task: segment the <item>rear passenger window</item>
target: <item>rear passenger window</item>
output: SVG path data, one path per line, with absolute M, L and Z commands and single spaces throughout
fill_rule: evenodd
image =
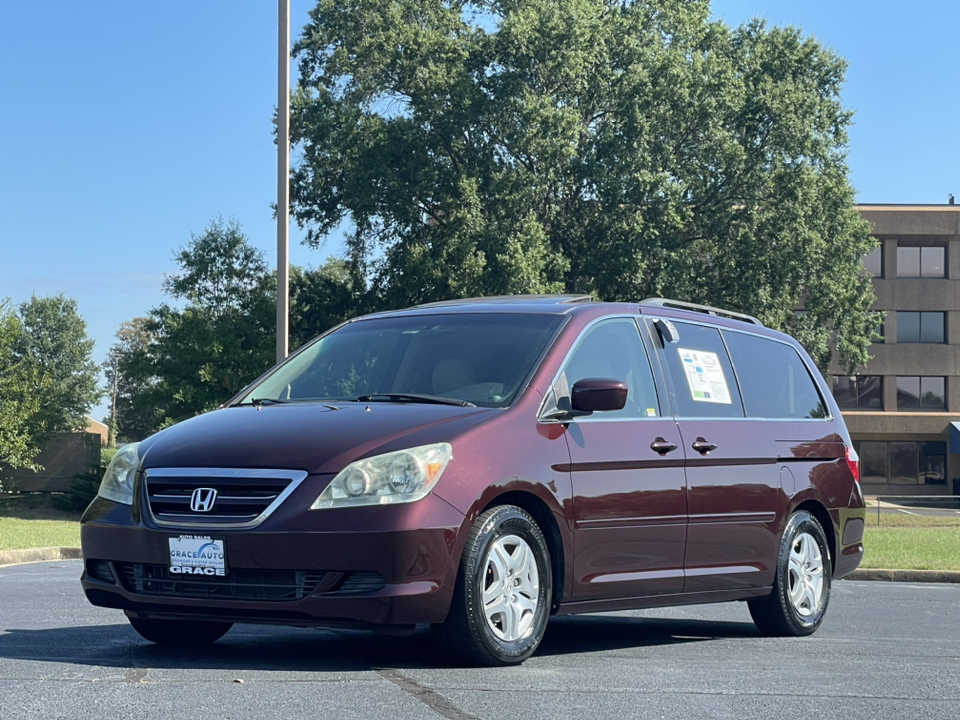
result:
M 723 334 L 742 386 L 742 393 L 748 417 L 799 419 L 806 418 L 823 418 L 828 416 L 825 405 L 806 367 L 793 347 L 775 340 L 736 332 L 724 331 Z
M 744 417 L 744 412 L 732 367 L 718 329 L 673 321 L 679 333 L 679 342 L 667 344 L 664 350 L 676 397 L 678 415 L 684 417 Z

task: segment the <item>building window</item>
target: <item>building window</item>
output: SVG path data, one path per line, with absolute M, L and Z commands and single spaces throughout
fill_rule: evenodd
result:
M 866 483 L 889 483 L 888 460 L 888 450 L 886 442 L 861 441 L 859 445 L 858 452 L 861 464 L 861 482 Z
M 897 311 L 897 343 L 928 343 L 943 344 L 945 340 L 945 330 L 946 312 L 913 312 Z
M 863 256 L 863 264 L 867 274 L 879 278 L 883 278 L 882 267 L 882 244 Z
M 885 327 L 883 322 L 875 327 L 874 331 L 874 335 L 871 340 L 872 343 L 877 344 L 881 344 L 885 342 Z
M 882 409 L 882 376 L 833 376 L 833 394 L 840 409 Z
M 903 277 L 942 278 L 946 276 L 945 271 L 945 247 L 897 247 L 897 277 Z
M 946 411 L 945 392 L 945 377 L 939 377 L 897 376 L 897 410 Z
M 857 448 L 861 464 L 861 477 L 863 483 L 910 485 L 926 484 L 931 485 L 946 484 L 946 442 L 924 442 L 902 441 L 883 442 L 875 441 L 860 441 Z

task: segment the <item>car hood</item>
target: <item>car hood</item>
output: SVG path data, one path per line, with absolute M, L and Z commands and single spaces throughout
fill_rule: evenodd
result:
M 331 405 L 298 403 L 257 407 L 245 406 L 223 408 L 179 423 L 152 436 L 141 443 L 141 468 L 178 467 L 209 467 L 299 469 L 312 474 L 338 472 L 355 459 L 383 452 L 448 440 L 494 413 L 503 411 L 484 408 L 402 403 L 355 403 Z

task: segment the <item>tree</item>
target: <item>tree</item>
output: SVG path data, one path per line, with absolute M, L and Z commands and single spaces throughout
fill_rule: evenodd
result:
M 0 302 L 0 409 L 0 462 L 15 468 L 33 467 L 39 447 L 31 432 L 36 416 L 40 409 L 40 402 L 47 385 L 46 379 L 42 377 L 32 357 L 19 357 L 16 351 L 23 329 L 18 317 L 10 308 L 8 299 Z
M 157 408 L 137 401 L 138 397 L 149 392 L 156 382 L 156 377 L 152 374 L 149 352 L 153 337 L 148 328 L 149 318 L 137 317 L 132 320 L 122 323 L 115 336 L 117 340 L 111 347 L 103 367 L 111 408 L 108 421 L 113 441 L 129 442 L 143 439 L 156 430 L 160 422 Z
M 17 361 L 34 365 L 37 371 L 35 383 L 28 388 L 39 403 L 38 411 L 32 415 L 30 433 L 38 447 L 51 435 L 80 429 L 86 426 L 86 417 L 92 407 L 103 395 L 98 385 L 99 368 L 92 358 L 94 341 L 87 336 L 85 322 L 79 314 L 76 301 L 59 294 L 52 297 L 32 297 L 18 307 L 21 330 L 14 346 L 14 355 Z
M 344 259 L 330 258 L 325 264 L 315 269 L 302 269 L 293 265 L 290 272 L 290 346 L 295 349 L 315 336 L 352 317 L 362 314 L 368 310 L 368 290 L 362 277 Z
M 319 0 L 294 50 L 301 72 L 292 107 L 291 131 L 300 159 L 292 173 L 292 211 L 313 245 L 348 220 L 347 259 L 353 272 L 370 281 L 370 306 L 389 307 L 461 295 L 550 291 L 587 292 L 612 301 L 664 296 L 742 310 L 797 335 L 823 368 L 830 361 L 832 337 L 845 367 L 864 363 L 875 324 L 872 286 L 861 270 L 861 257 L 872 248 L 868 227 L 855 212 L 845 157 L 850 114 L 839 102 L 845 62 L 793 28 L 768 28 L 758 20 L 733 29 L 709 19 L 708 0 L 514 0 L 502 3 L 437 0 Z
M 237 222 L 217 219 L 200 235 L 191 235 L 191 242 L 175 256 L 181 272 L 165 278 L 164 289 L 172 297 L 188 303 L 181 309 L 166 303 L 152 309 L 129 343 L 121 340 L 117 369 L 123 373 L 130 395 L 130 407 L 124 410 L 118 405 L 118 424 L 123 422 L 123 412 L 136 419 L 133 426 L 122 426 L 121 432 L 143 436 L 155 429 L 217 407 L 272 365 L 275 357 L 275 282 L 260 251 L 250 245 Z

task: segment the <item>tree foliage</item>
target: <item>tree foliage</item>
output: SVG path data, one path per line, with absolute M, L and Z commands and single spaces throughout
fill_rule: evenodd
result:
M 611 301 L 663 296 L 743 310 L 798 336 L 824 368 L 831 356 L 831 336 L 846 367 L 863 363 L 875 324 L 872 287 L 861 271 L 861 256 L 871 248 L 868 226 L 855 213 L 845 158 L 850 115 L 839 99 L 846 63 L 794 28 L 769 28 L 757 20 L 736 28 L 710 21 L 708 0 L 512 0 L 492 3 L 443 0 L 319 0 L 294 51 L 300 62 L 300 82 L 293 100 L 291 127 L 298 160 L 292 174 L 293 213 L 314 245 L 347 220 L 349 272 L 371 284 L 365 302 L 371 308 L 392 307 L 455 296 L 524 292 L 587 292 Z
M 102 396 L 102 389 L 98 386 L 99 368 L 92 358 L 94 342 L 87 334 L 85 322 L 79 313 L 76 301 L 60 294 L 50 297 L 33 297 L 19 306 L 19 317 L 22 328 L 15 346 L 15 355 L 18 360 L 34 365 L 38 373 L 37 383 L 30 387 L 30 391 L 40 404 L 31 421 L 31 435 L 40 446 L 51 435 L 80 429 L 86 426 L 86 416 Z
M 115 441 L 126 442 L 141 440 L 156 430 L 161 420 L 157 406 L 138 401 L 139 396 L 148 394 L 157 382 L 152 370 L 150 351 L 153 335 L 148 329 L 149 317 L 137 317 L 121 324 L 115 336 L 116 341 L 109 350 L 103 367 L 111 409 L 108 422 Z
M 133 329 L 133 335 L 116 344 L 118 371 L 124 375 L 125 391 L 130 393 L 130 407 L 118 412 L 118 425 L 123 422 L 124 411 L 133 424 L 122 428 L 120 433 L 141 436 L 161 427 L 217 407 L 269 367 L 275 358 L 275 284 L 262 253 L 251 245 L 237 222 L 216 219 L 175 256 L 181 271 L 164 279 L 165 293 L 187 303 L 182 308 L 166 303 L 150 310 L 148 318 Z
M 349 263 L 340 258 L 329 258 L 325 264 L 315 269 L 304 269 L 294 266 L 290 273 L 290 348 L 295 349 L 317 335 L 346 320 L 370 310 L 366 286 L 364 280 Z
M 22 326 L 17 316 L 9 306 L 9 301 L 0 301 L 0 409 L 0 462 L 15 468 L 32 467 L 39 448 L 37 441 L 31 432 L 40 408 L 41 394 L 47 384 L 32 357 L 19 356 L 16 349 L 23 331 Z

